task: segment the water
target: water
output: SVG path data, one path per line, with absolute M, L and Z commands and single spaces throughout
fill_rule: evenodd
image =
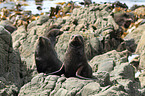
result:
M 24 0 L 16 0 L 19 1 L 22 3 L 26 3 L 30 6 L 23 6 L 21 7 L 25 10 L 31 10 L 32 12 L 32 14 L 38 14 L 42 12 L 45 12 L 43 13 L 48 12 L 50 11 L 50 7 L 54 7 L 58 4 L 55 3 L 62 2 L 68 2 L 72 0 L 42 0 L 42 3 L 40 5 L 36 5 L 36 4 L 35 0 L 25 0 L 27 2 L 23 2 Z M 126 3 L 127 4 L 129 8 L 133 5 L 136 4 L 141 5 L 145 5 L 145 0 L 119 0 L 120 2 L 122 3 Z M 112 2 L 119 1 L 117 0 L 92 0 L 92 2 L 101 3 L 105 2 L 109 2 L 114 3 Z M 72 1 L 77 3 L 75 4 L 79 4 L 79 2 L 83 2 L 83 0 L 73 0 Z M 8 5 L 4 4 L 0 4 L 0 8 L 4 7 L 4 5 L 6 6 L 10 6 L 9 7 L 13 5 L 11 4 Z M 41 11 L 37 10 L 37 6 L 41 6 L 42 8 L 42 10 Z
M 72 0 L 56 0 L 51 1 L 47 0 L 44 0 L 42 3 L 42 12 L 49 12 L 50 8 L 51 7 L 55 7 L 57 4 L 54 3 L 61 2 L 68 2 Z M 127 4 L 129 8 L 133 5 L 136 4 L 141 5 L 145 5 L 145 0 L 119 0 L 121 3 L 126 3 Z M 28 4 L 32 5 L 30 6 L 24 6 L 25 8 L 23 9 L 28 10 L 33 9 L 33 14 L 41 12 L 36 9 L 37 5 L 35 5 L 35 1 L 33 0 L 27 0 Z M 100 3 L 103 2 L 101 3 L 106 2 L 112 2 L 110 3 L 117 1 L 117 0 L 92 0 L 92 2 Z M 78 5 L 79 2 L 83 2 L 83 0 L 73 0 L 71 1 L 76 2 Z

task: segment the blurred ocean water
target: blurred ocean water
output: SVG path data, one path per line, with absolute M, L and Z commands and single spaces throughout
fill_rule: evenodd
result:
M 43 1 L 38 5 L 36 4 L 36 0 L 25 0 L 25 3 L 24 1 L 24 0 L 15 0 L 13 1 L 20 2 L 28 4 L 30 6 L 23 6 L 21 7 L 25 10 L 31 10 L 32 12 L 32 14 L 36 14 L 38 13 L 39 15 L 40 11 L 38 9 L 37 11 L 37 6 L 41 6 L 42 8 L 41 12 L 48 12 L 50 11 L 50 7 L 54 7 L 58 4 L 55 3 L 62 2 L 67 2 L 72 1 L 77 3 L 75 4 L 79 4 L 79 2 L 83 2 L 83 0 L 37 0 L 39 1 Z M 145 5 L 145 0 L 92 0 L 92 2 L 101 3 L 107 2 L 111 2 L 112 3 L 116 1 L 120 1 L 121 3 L 125 3 L 127 4 L 129 8 L 135 4 L 141 5 Z M 8 4 L 4 3 L 6 4 L 2 3 L 0 5 L 0 9 L 4 7 L 9 7 L 9 8 L 13 7 L 13 3 L 11 2 L 6 3 Z

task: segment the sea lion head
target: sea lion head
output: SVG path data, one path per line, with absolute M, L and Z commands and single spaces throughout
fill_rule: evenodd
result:
M 63 31 L 59 29 L 51 29 L 46 35 L 46 37 L 49 37 L 47 38 L 52 37 L 56 37 L 64 33 L 63 32 Z
M 84 47 L 84 41 L 82 36 L 80 35 L 72 35 L 70 39 L 70 43 L 68 44 L 72 47 L 76 47 L 74 48 L 78 47 L 76 48 L 83 47 Z
M 36 54 L 40 54 L 38 55 L 42 54 L 43 55 L 45 53 L 49 52 L 49 50 L 52 50 L 52 45 L 50 39 L 46 38 L 47 37 L 40 36 L 38 39 L 38 44 L 36 48 Z

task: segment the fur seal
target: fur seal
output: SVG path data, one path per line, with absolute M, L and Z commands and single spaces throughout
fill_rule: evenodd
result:
M 41 72 L 48 74 L 62 75 L 60 74 L 62 74 L 62 70 L 63 66 L 62 63 L 58 58 L 53 46 L 52 45 L 50 39 L 42 36 L 40 37 L 39 37 L 38 41 L 38 45 L 36 46 L 35 55 L 35 60 L 38 73 L 42 73 Z
M 84 4 L 85 6 L 88 5 L 88 7 L 91 3 L 92 5 L 92 0 L 84 0 Z
M 50 30 L 47 34 L 45 34 L 46 37 L 50 39 L 51 42 L 53 47 L 54 47 L 57 42 L 58 37 L 57 39 L 57 37 L 62 34 L 64 34 L 62 33 L 64 32 L 59 29 L 54 29 Z
M 129 28 L 130 24 L 134 22 L 133 14 L 129 13 L 116 13 L 115 15 L 114 13 L 114 18 L 115 22 L 120 26 L 123 26 L 125 28 Z
M 67 77 L 78 77 L 84 79 L 91 78 L 92 76 L 92 69 L 90 65 L 88 64 L 84 48 L 84 41 L 82 36 L 80 35 L 75 35 L 71 36 L 67 50 L 65 54 L 64 61 L 64 67 L 65 71 L 64 75 Z

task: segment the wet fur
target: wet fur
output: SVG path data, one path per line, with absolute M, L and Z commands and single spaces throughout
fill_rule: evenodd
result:
M 62 34 L 63 34 L 62 30 L 61 32 L 60 29 L 53 29 L 51 30 L 44 36 L 50 39 L 53 47 L 54 47 L 57 42 L 57 36 L 61 35 Z
M 67 49 L 64 59 L 65 75 L 67 77 L 74 77 L 78 76 L 77 77 L 85 79 L 93 77 L 92 76 L 92 69 L 88 63 L 87 60 L 84 48 L 84 44 L 83 37 L 79 35 L 75 35 L 71 37 L 68 48 Z
M 55 74 L 59 75 L 63 73 L 59 70 L 62 69 L 62 65 L 63 67 L 62 63 L 58 58 L 53 46 L 52 47 L 51 40 L 48 38 L 44 37 L 40 36 L 42 37 L 39 37 L 38 42 L 38 44 L 35 51 L 35 60 L 38 73 L 42 73 L 41 72 L 48 74 Z

